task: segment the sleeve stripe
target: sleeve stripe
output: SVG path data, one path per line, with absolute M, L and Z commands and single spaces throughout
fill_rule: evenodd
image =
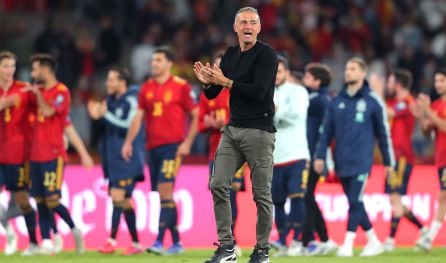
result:
M 108 111 L 107 112 L 104 117 L 108 121 L 112 124 L 119 127 L 124 128 L 129 128 L 137 112 L 138 104 L 137 99 L 134 97 L 129 96 L 126 99 L 130 106 L 128 114 L 126 119 L 121 119 L 114 115 L 112 112 Z
M 378 105 L 382 108 L 382 112 L 383 116 L 382 115 L 383 122 L 385 129 L 387 143 L 388 147 L 387 148 L 390 160 L 391 166 L 395 166 L 396 160 L 395 162 L 395 157 L 394 153 L 390 136 L 390 129 L 389 124 L 387 120 L 387 109 L 382 99 L 373 92 L 370 92 L 371 97 L 375 99 L 378 103 Z

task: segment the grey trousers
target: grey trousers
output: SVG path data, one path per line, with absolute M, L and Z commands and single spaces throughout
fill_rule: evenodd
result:
M 246 160 L 247 161 L 251 171 L 252 190 L 257 209 L 257 219 L 256 230 L 257 246 L 261 248 L 267 248 L 269 245 L 269 239 L 272 226 L 272 205 L 271 186 L 273 170 L 273 154 L 275 138 L 275 134 L 258 129 L 240 128 L 229 126 L 223 128 L 221 139 L 216 153 L 214 167 L 211 179 L 211 189 L 213 198 L 218 238 L 221 243 L 227 245 L 233 245 L 233 236 L 231 230 L 231 211 L 229 193 L 233 176 Z

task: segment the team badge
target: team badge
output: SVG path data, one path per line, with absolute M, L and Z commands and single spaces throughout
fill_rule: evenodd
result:
M 356 111 L 359 112 L 365 112 L 366 110 L 367 105 L 365 101 L 365 100 L 362 99 L 358 101 L 356 105 Z
M 341 102 L 338 106 L 339 109 L 345 109 L 345 107 L 346 107 L 344 102 Z
M 60 106 L 64 101 L 64 96 L 61 94 L 57 95 L 57 96 L 55 100 L 55 104 L 56 106 Z

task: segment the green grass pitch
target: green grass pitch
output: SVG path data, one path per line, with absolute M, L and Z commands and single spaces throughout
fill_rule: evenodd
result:
M 65 252 L 61 254 L 53 256 L 44 256 L 42 255 L 24 258 L 18 254 L 8 257 L 0 254 L 0 262 L 11 263 L 26 262 L 33 263 L 69 262 L 78 263 L 108 263 L 112 262 L 135 263 L 145 262 L 152 263 L 167 263 L 198 262 L 203 262 L 210 257 L 213 252 L 212 250 L 204 250 L 192 249 L 181 255 L 173 256 L 158 256 L 146 253 L 133 256 L 123 256 L 118 254 L 112 255 L 103 255 L 93 251 L 89 251 L 80 256 L 74 254 L 74 252 Z M 430 253 L 414 252 L 412 248 L 400 248 L 391 253 L 386 253 L 376 257 L 364 258 L 357 256 L 360 251 L 355 251 L 355 256 L 351 258 L 338 258 L 334 256 L 312 257 L 306 257 L 290 258 L 292 257 L 279 258 L 271 257 L 271 263 L 289 263 L 293 262 L 306 263 L 317 263 L 321 262 L 334 263 L 356 262 L 391 263 L 409 263 L 413 262 L 428 263 L 446 263 L 446 248 L 434 248 Z M 245 263 L 249 261 L 249 250 L 244 250 L 244 257 L 238 259 L 238 262 Z

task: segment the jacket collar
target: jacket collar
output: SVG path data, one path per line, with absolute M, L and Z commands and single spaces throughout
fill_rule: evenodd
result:
M 363 86 L 359 89 L 359 90 L 353 97 L 348 94 L 347 91 L 347 85 L 344 85 L 343 89 L 341 90 L 340 95 L 344 97 L 349 98 L 363 97 L 370 92 L 370 89 L 369 84 L 367 80 L 364 80 Z

